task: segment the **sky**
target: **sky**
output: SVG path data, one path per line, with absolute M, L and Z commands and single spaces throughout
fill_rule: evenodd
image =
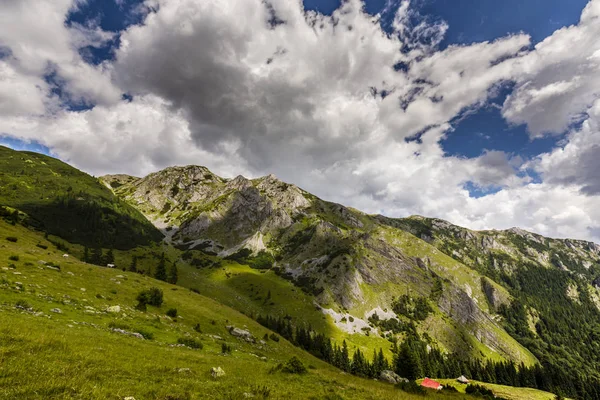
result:
M 474 229 L 504 229 L 516 226 L 548 236 L 600 241 L 600 40 L 600 0 L 240 0 L 8 0 L 0 2 L 0 145 L 50 154 L 94 175 L 121 173 L 142 176 L 172 165 L 202 164 L 223 177 L 275 175 L 323 198 L 366 211 L 399 218 L 416 214 L 440 218 Z

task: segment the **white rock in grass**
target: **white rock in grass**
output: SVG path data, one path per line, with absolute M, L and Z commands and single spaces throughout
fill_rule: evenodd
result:
M 49 311 L 56 313 L 61 314 L 62 314 L 62 310 L 59 308 L 54 308 Z
M 126 397 L 125 396 L 124 400 L 136 400 L 134 397 L 130 396 Z
M 224 370 L 220 367 L 213 367 L 211 370 L 211 375 L 213 378 L 217 378 L 225 376 L 225 374 Z
M 86 292 L 86 288 L 81 288 L 79 289 L 83 292 Z
M 121 309 L 119 305 L 115 305 L 117 306 L 111 306 L 107 308 L 107 312 L 112 313 L 120 313 Z

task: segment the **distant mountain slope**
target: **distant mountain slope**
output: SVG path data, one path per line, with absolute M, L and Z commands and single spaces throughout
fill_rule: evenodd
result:
M 70 242 L 92 246 L 111 247 L 125 249 L 159 240 L 163 235 L 138 211 L 117 197 L 96 179 L 56 159 L 37 153 L 16 151 L 0 146 L 0 206 L 8 206 L 19 210 L 28 215 L 27 222 L 49 233 L 62 237 Z
M 459 353 L 467 357 L 481 357 L 499 360 L 508 359 L 531 364 L 536 362 L 535 357 L 503 330 L 487 300 L 482 284 L 483 275 L 439 252 L 436 248 L 404 231 L 378 222 L 375 218 L 344 206 L 324 201 L 295 186 L 281 181 L 271 175 L 251 180 L 239 176 L 234 179 L 225 179 L 217 176 L 204 167 L 189 166 L 168 168 L 140 179 L 111 175 L 100 179 L 117 194 L 141 211 L 168 235 L 173 244 L 183 249 L 195 249 L 275 271 L 283 279 L 290 280 L 314 297 L 322 313 L 342 330 L 350 334 L 391 337 L 416 323 L 420 332 L 426 332 L 436 344 L 447 351 Z M 416 317 L 410 313 L 400 314 L 399 297 L 410 293 L 409 307 L 414 307 L 413 301 L 429 303 L 433 308 L 424 316 Z M 496 292 L 500 302 L 509 302 L 510 295 L 500 286 L 490 280 L 490 285 Z M 391 330 L 388 326 L 390 319 L 396 319 L 400 323 Z M 374 313 L 382 322 L 372 322 Z

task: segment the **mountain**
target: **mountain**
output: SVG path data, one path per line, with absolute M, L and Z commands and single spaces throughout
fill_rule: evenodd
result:
M 525 365 L 547 365 L 560 380 L 574 370 L 586 378 L 598 379 L 600 367 L 600 296 L 600 246 L 586 241 L 550 239 L 515 228 L 504 231 L 472 231 L 441 220 L 416 216 L 399 219 L 365 214 L 357 210 L 323 200 L 293 185 L 281 181 L 272 175 L 252 180 L 239 176 L 233 179 L 221 178 L 202 166 L 168 168 L 143 178 L 108 176 L 100 178 L 117 195 L 139 210 L 167 235 L 167 240 L 182 250 L 230 260 L 272 273 L 302 289 L 313 301 L 317 310 L 327 317 L 314 328 L 330 332 L 368 350 L 370 341 L 405 335 L 412 326 L 434 346 L 446 352 L 472 358 L 506 360 Z M 180 284 L 211 289 L 205 282 L 214 278 L 214 274 L 188 273 Z M 250 297 L 244 304 L 232 305 L 243 310 L 261 313 L 273 312 L 268 307 L 259 305 Z M 236 296 L 244 295 L 238 287 Z
M 90 246 L 129 248 L 162 240 L 162 235 L 140 212 L 115 196 L 96 179 L 56 159 L 37 153 L 15 151 L 0 145 L 0 205 L 10 207 L 10 210 L 5 209 L 4 213 L 21 212 L 26 219 L 28 224 L 73 242 Z
M 123 342 L 110 339 L 114 329 L 153 336 L 148 345 L 134 346 L 134 353 L 149 351 L 145 369 L 167 354 L 162 346 L 194 338 L 214 348 L 213 336 L 228 337 L 234 326 L 282 339 L 283 347 L 273 346 L 267 358 L 281 361 L 267 369 L 277 375 L 291 355 L 315 367 L 327 377 L 323 387 L 335 395 L 319 394 L 314 381 L 267 378 L 261 373 L 251 376 L 259 384 L 276 382 L 273 393 L 284 398 L 301 387 L 308 388 L 307 398 L 339 398 L 334 387 L 339 370 L 366 378 L 377 378 L 387 368 L 413 381 L 426 376 L 449 379 L 462 375 L 491 384 L 496 395 L 508 398 L 529 398 L 528 390 L 514 387 L 536 388 L 574 398 L 600 398 L 600 246 L 590 242 L 547 238 L 515 228 L 504 231 L 472 231 L 438 219 L 422 217 L 394 218 L 369 214 L 321 199 L 272 175 L 254 179 L 225 179 L 200 166 L 173 167 L 142 177 L 111 175 L 97 179 L 49 157 L 0 148 L 0 229 L 6 236 L 0 254 L 8 264 L 0 270 L 0 309 L 14 327 L 29 325 L 33 336 L 24 337 L 14 329 L 3 329 L 14 354 L 25 354 L 46 340 L 37 333 L 49 330 L 74 342 L 82 363 L 102 365 L 93 375 L 105 380 L 108 358 L 114 358 Z M 62 379 L 63 389 L 25 384 L 22 392 L 3 392 L 8 396 L 56 393 L 65 396 L 66 387 L 79 388 L 78 397 L 113 397 L 123 380 L 106 391 L 87 396 L 89 385 Z M 265 352 L 259 347 L 239 347 L 227 367 L 241 373 L 242 367 L 263 370 L 246 359 Z M 135 304 L 151 286 L 162 288 L 169 307 L 147 308 Z M 248 388 L 248 380 L 218 387 L 224 397 L 240 398 L 238 391 L 264 397 L 263 386 Z M 363 398 L 369 384 L 349 377 L 342 384 L 342 398 Z M 173 396 L 151 384 L 147 392 L 140 386 L 124 385 L 144 397 L 190 398 L 183 392 Z M 50 360 L 58 356 L 50 346 L 38 368 L 54 369 Z M 64 305 L 68 321 L 47 312 L 52 303 Z M 27 369 L 16 369 L 9 387 L 27 381 Z M 88 347 L 95 341 L 113 350 L 92 357 Z M 111 316 L 108 308 L 116 301 L 126 309 L 123 315 Z M 119 375 L 137 367 L 134 359 L 111 372 Z M 61 332 L 65 323 L 87 329 L 76 334 Z M 372 398 L 395 397 L 378 384 Z M 170 377 L 171 370 L 162 369 L 143 376 Z M 68 342 L 52 337 L 57 349 L 69 348 Z M 196 360 L 174 349 L 175 360 Z M 313 355 L 340 369 L 314 364 Z M 219 364 L 219 359 L 208 353 L 204 362 Z M 119 271 L 95 267 L 114 263 Z M 485 390 L 473 385 L 467 389 L 485 395 Z M 531 398 L 553 398 L 534 391 Z M 409 383 L 402 389 L 418 390 Z M 205 384 L 206 371 L 198 375 Z M 291 362 L 289 369 L 303 369 Z M 184 379 L 180 384 L 197 387 Z

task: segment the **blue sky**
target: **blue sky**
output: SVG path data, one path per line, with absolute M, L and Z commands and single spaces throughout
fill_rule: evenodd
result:
M 139 0 L 23 0 L 18 6 L 0 3 L 0 12 L 9 16 L 0 28 L 0 79 L 0 144 L 51 154 L 93 174 L 122 173 L 141 175 L 175 164 L 203 164 L 223 176 L 275 174 L 322 197 L 370 212 L 398 216 L 421 214 L 443 218 L 475 228 L 523 227 L 554 236 L 596 237 L 600 229 L 600 214 L 591 205 L 600 192 L 593 150 L 600 142 L 598 122 L 600 87 L 595 61 L 600 59 L 599 28 L 594 22 L 600 13 L 599 0 L 347 0 L 344 14 L 327 18 L 342 5 L 341 0 L 304 0 L 304 9 L 320 12 L 307 20 L 296 3 L 283 0 L 192 0 L 143 2 Z M 374 26 L 361 11 L 381 15 L 380 26 Z M 265 22 L 274 17 L 283 23 L 275 25 Z

